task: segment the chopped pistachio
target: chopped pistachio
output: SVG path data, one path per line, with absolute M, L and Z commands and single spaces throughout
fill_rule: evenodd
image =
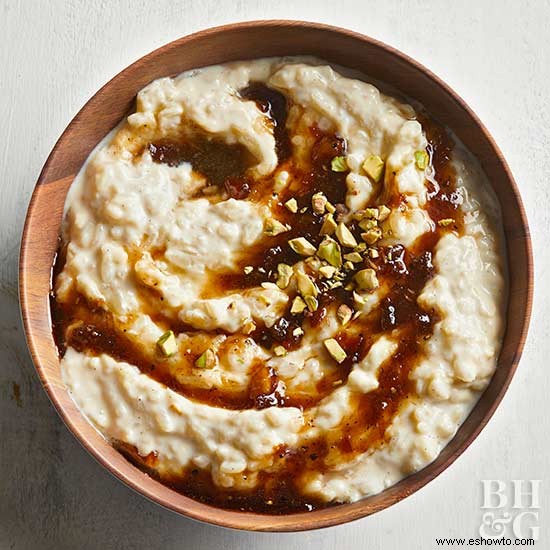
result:
M 350 271 L 354 269 L 354 265 L 353 262 L 350 261 L 346 261 L 343 266 L 346 270 Z
M 290 311 L 292 315 L 295 315 L 301 313 L 305 310 L 307 306 L 303 299 L 299 296 L 296 296 L 293 301 L 291 306 L 291 310 Z
M 348 291 L 352 291 L 354 288 L 354 284 L 353 282 L 348 282 L 344 288 L 344 290 Z
M 375 270 L 368 268 L 359 271 L 356 273 L 354 279 L 357 284 L 359 289 L 366 290 L 373 290 L 379 286 L 379 285 Z
M 271 236 L 275 236 L 290 230 L 290 228 L 277 220 L 272 218 L 270 218 L 265 221 L 264 232 L 265 234 Z
M 366 302 L 365 298 L 360 294 L 354 291 L 352 295 L 353 297 L 354 303 L 360 306 L 364 305 Z
M 389 208 L 385 205 L 380 205 L 378 208 L 379 216 L 378 214 L 378 219 L 379 221 L 383 221 L 387 219 L 391 212 L 390 208 Z
M 338 239 L 343 246 L 350 248 L 357 246 L 357 242 L 353 235 L 344 223 L 339 223 L 335 232 Z
M 338 281 L 336 282 L 331 282 L 329 288 L 332 289 L 342 287 L 342 282 Z
M 414 154 L 415 161 L 417 168 L 421 170 L 425 170 L 428 165 L 429 159 L 428 153 L 426 151 L 422 150 L 420 151 L 416 151 Z
M 299 238 L 292 239 L 288 242 L 289 246 L 298 254 L 305 256 L 310 256 L 315 255 L 316 249 L 313 244 L 310 243 L 306 238 L 302 237 L 297 237 Z
M 327 236 L 320 245 L 317 254 L 320 258 L 325 260 L 331 265 L 335 267 L 340 267 L 342 263 L 341 249 L 337 242 Z
M 349 261 L 353 263 L 358 263 L 362 261 L 362 257 L 360 253 L 356 252 L 353 252 L 346 254 L 343 256 L 345 260 Z
M 253 332 L 256 328 L 256 324 L 251 320 L 248 320 L 243 326 L 243 333 L 245 334 L 249 334 Z
M 312 206 L 313 212 L 319 214 L 323 214 L 325 211 L 326 205 L 328 201 L 326 197 L 323 193 L 319 192 L 320 193 L 315 193 L 312 197 Z
M 336 209 L 334 205 L 331 204 L 333 203 L 327 202 L 325 206 L 326 211 L 332 214 L 336 211 Z
M 331 265 L 327 265 L 319 268 L 319 273 L 325 278 L 329 279 L 333 277 L 337 269 L 337 268 Z
M 332 214 L 329 213 L 324 216 L 323 220 L 324 220 L 319 234 L 322 236 L 325 235 L 329 235 L 333 233 L 337 229 L 337 225 Z
M 349 306 L 345 304 L 341 304 L 338 308 L 337 312 L 337 316 L 340 321 L 342 325 L 346 325 L 351 319 L 353 312 L 353 311 Z
M 292 334 L 294 337 L 298 337 L 303 335 L 304 333 L 303 329 L 300 327 L 296 327 L 292 332 Z
M 307 206 L 303 207 L 298 211 L 302 214 L 306 212 L 307 210 Z
M 289 178 L 289 173 L 286 171 L 282 171 L 277 174 L 275 178 L 274 191 L 277 193 L 281 191 L 287 185 Z
M 318 257 L 314 256 L 310 256 L 304 260 L 304 262 L 311 270 L 316 272 L 320 268 L 322 264 L 320 259 Z
M 358 222 L 359 227 L 365 231 L 367 231 L 375 228 L 379 225 L 376 219 L 369 218 L 365 218 Z
M 379 253 L 377 249 L 375 248 L 369 248 L 368 253 L 369 257 L 373 259 L 377 258 L 379 257 Z
M 365 242 L 360 242 L 354 249 L 354 251 L 360 253 L 364 252 L 367 248 L 367 246 Z
M 285 356 L 287 353 L 287 351 L 283 346 L 279 345 L 277 347 L 276 345 L 273 349 L 274 354 L 279 357 Z
M 243 272 L 244 270 L 244 274 L 248 275 L 249 274 L 254 270 L 253 266 L 245 266 Z
M 455 220 L 451 218 L 445 218 L 447 219 L 442 219 L 438 221 L 438 225 L 442 227 L 446 227 L 451 225 L 455 223 Z
M 298 209 L 298 205 L 296 199 L 292 198 L 290 199 L 284 203 L 285 207 L 291 212 L 293 213 L 297 213 Z
M 348 167 L 346 159 L 344 156 L 337 156 L 332 159 L 331 163 L 331 167 L 332 171 L 337 172 L 344 172 L 348 170 Z
M 318 308 L 318 301 L 315 297 L 310 295 L 306 295 L 304 298 L 305 301 L 309 310 L 309 311 L 313 312 L 317 310 Z
M 377 242 L 382 236 L 382 231 L 378 228 L 373 228 L 375 229 L 371 229 L 364 233 L 361 233 L 361 238 L 367 243 L 371 245 Z
M 379 215 L 379 211 L 378 208 L 366 208 L 364 211 L 364 217 L 368 218 L 377 219 L 378 219 Z
M 277 280 L 277 286 L 282 289 L 284 289 L 289 285 L 291 277 L 292 277 L 293 271 L 292 267 L 284 263 L 280 263 L 277 267 L 277 271 L 278 275 Z
M 342 363 L 346 359 L 347 355 L 346 353 L 337 341 L 332 338 L 324 340 L 324 345 L 327 350 L 333 359 L 335 359 L 338 363 Z
M 300 294 L 304 297 L 311 296 L 316 297 L 318 294 L 318 290 L 316 286 L 313 282 L 308 275 L 301 271 L 296 271 L 297 284 Z
M 177 342 L 174 334 L 172 330 L 168 330 L 163 334 L 160 337 L 157 341 L 157 345 L 160 350 L 165 357 L 169 357 L 177 352 Z
M 209 369 L 213 368 L 216 364 L 216 356 L 213 350 L 209 348 L 200 355 L 195 362 L 195 367 L 203 369 Z
M 366 174 L 372 179 L 377 183 L 380 179 L 384 170 L 384 161 L 377 155 L 372 155 L 363 162 L 362 167 Z

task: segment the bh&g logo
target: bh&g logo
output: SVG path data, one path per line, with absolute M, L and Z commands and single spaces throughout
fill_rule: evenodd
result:
M 508 484 L 501 480 L 482 480 L 483 493 L 481 509 L 490 510 L 483 513 L 482 520 L 478 533 L 484 538 L 498 538 L 506 535 L 518 538 L 531 538 L 536 541 L 539 537 L 539 514 L 540 504 L 539 497 L 541 480 L 512 480 Z

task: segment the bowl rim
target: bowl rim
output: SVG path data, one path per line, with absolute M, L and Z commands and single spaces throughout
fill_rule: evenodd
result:
M 46 160 L 30 199 L 21 240 L 19 263 L 19 291 L 20 307 L 27 343 L 36 371 L 47 394 L 55 409 L 69 430 L 81 445 L 109 472 L 137 493 L 170 510 L 192 519 L 229 528 L 258 531 L 301 531 L 333 526 L 364 517 L 390 506 L 417 491 L 450 466 L 473 442 L 490 419 L 507 391 L 523 350 L 531 316 L 533 293 L 533 266 L 532 247 L 526 215 L 516 182 L 504 157 L 490 133 L 474 112 L 454 90 L 422 64 L 389 45 L 361 33 L 336 26 L 307 21 L 268 19 L 226 24 L 195 32 L 161 46 L 136 60 L 119 72 L 93 94 L 65 128 Z M 127 461 L 127 466 L 113 464 L 113 457 L 99 450 L 89 441 L 76 424 L 72 414 L 60 397 L 60 389 L 51 384 L 42 366 L 33 322 L 28 314 L 30 295 L 27 268 L 33 263 L 28 251 L 31 238 L 29 224 L 36 207 L 37 191 L 44 180 L 54 156 L 66 134 L 76 125 L 95 97 L 124 75 L 151 59 L 196 40 L 238 29 L 243 31 L 264 27 L 269 28 L 283 26 L 298 30 L 308 28 L 343 35 L 384 51 L 421 72 L 464 111 L 482 134 L 504 172 L 519 211 L 525 242 L 525 259 L 526 285 L 524 299 L 524 314 L 516 348 L 505 378 L 481 420 L 468 434 L 456 451 L 427 472 L 432 464 L 378 494 L 359 501 L 310 512 L 289 514 L 281 516 L 226 510 L 201 503 L 187 497 L 170 498 L 170 493 L 182 496 L 169 489 L 160 495 L 144 487 L 132 470 L 141 471 Z M 369 506 L 366 501 L 387 494 L 386 501 L 381 505 Z M 407 480 L 407 489 L 403 490 L 402 484 Z M 253 55 L 244 59 L 255 59 Z M 155 481 L 161 487 L 167 487 Z

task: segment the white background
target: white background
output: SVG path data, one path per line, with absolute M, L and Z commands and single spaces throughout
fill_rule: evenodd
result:
M 232 1 L 132 0 L 0 1 L 0 549 L 193 548 L 209 550 L 250 548 L 283 549 L 436 549 L 435 537 L 476 537 L 480 523 L 481 479 L 542 479 L 541 536 L 537 548 L 550 548 L 549 502 L 546 495 L 550 470 L 550 339 L 548 318 L 550 305 L 549 189 L 550 169 L 550 7 L 549 1 L 366 1 Z M 314 20 L 347 27 L 385 41 L 420 61 L 449 83 L 481 117 L 502 149 L 516 177 L 530 220 L 535 252 L 536 278 L 535 306 L 530 334 L 520 367 L 501 406 L 481 436 L 454 465 L 420 492 L 387 510 L 352 524 L 304 534 L 262 534 L 242 533 L 195 523 L 160 508 L 121 485 L 87 455 L 58 419 L 39 384 L 27 352 L 19 318 L 17 298 L 17 255 L 26 207 L 39 171 L 54 143 L 74 114 L 101 85 L 134 60 L 167 42 L 202 28 L 234 21 L 262 18 L 289 18 Z M 14 384 L 20 386 L 20 403 L 15 399 Z

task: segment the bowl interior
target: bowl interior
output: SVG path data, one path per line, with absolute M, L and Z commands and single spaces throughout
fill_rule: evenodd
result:
M 55 407 L 71 431 L 95 458 L 129 486 L 162 505 L 193 518 L 229 527 L 253 530 L 292 531 L 322 527 L 346 522 L 378 511 L 413 493 L 444 470 L 467 448 L 492 415 L 507 388 L 519 360 L 527 330 L 532 300 L 532 269 L 531 248 L 527 223 L 521 200 L 511 174 L 500 152 L 484 127 L 459 97 L 430 72 L 402 54 L 374 40 L 342 29 L 304 22 L 280 21 L 261 21 L 215 28 L 175 41 L 144 57 L 123 71 L 97 92 L 71 122 L 55 146 L 42 171 L 29 206 L 22 242 L 20 262 L 20 295 L 23 319 L 30 351 L 38 373 Z M 354 503 L 302 514 L 271 516 L 223 510 L 202 504 L 177 493 L 141 472 L 110 446 L 82 416 L 70 398 L 61 379 L 58 358 L 51 331 L 49 305 L 51 268 L 56 252 L 66 193 L 75 175 L 93 148 L 128 112 L 138 91 L 154 79 L 202 66 L 249 58 L 301 54 L 312 55 L 361 72 L 392 87 L 423 104 L 434 117 L 453 130 L 480 162 L 499 199 L 502 209 L 508 258 L 515 259 L 509 263 L 509 289 L 506 333 L 495 374 L 489 386 L 470 415 L 449 444 L 432 464 L 381 493 Z

